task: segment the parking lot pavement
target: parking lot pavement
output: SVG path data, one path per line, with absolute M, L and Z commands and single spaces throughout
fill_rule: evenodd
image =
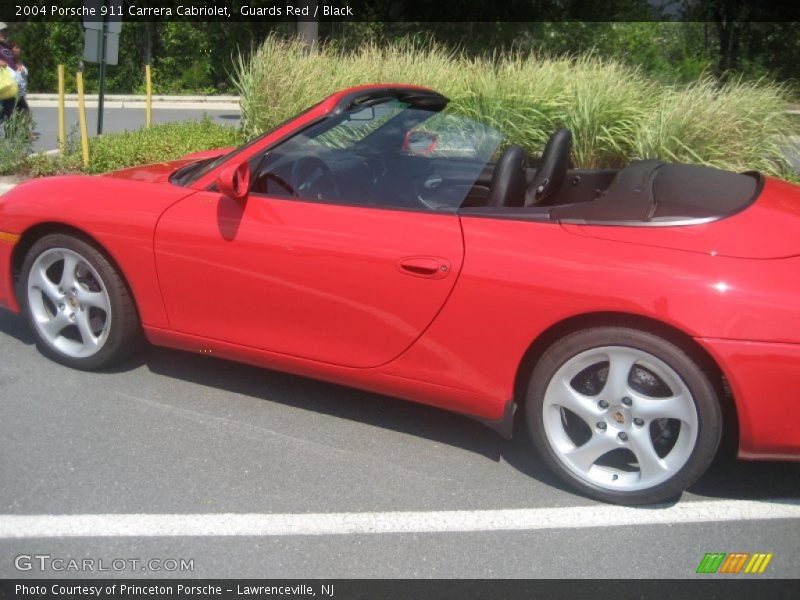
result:
M 699 483 L 674 506 L 630 513 L 569 493 L 544 467 L 523 435 L 509 442 L 467 418 L 411 403 L 302 378 L 175 351 L 151 348 L 111 373 L 84 373 L 61 367 L 40 355 L 22 318 L 0 310 L 0 577 L 82 576 L 313 577 L 692 577 L 705 552 L 769 552 L 775 554 L 764 576 L 798 577 L 800 566 L 800 464 L 750 463 L 720 459 Z M 176 558 L 192 561 L 192 572 L 121 571 L 76 573 L 17 571 L 13 559 L 21 554 L 104 559 Z M 62 515 L 63 537 L 45 537 L 37 531 L 54 515 Z M 507 509 L 521 510 L 528 523 L 520 530 L 507 530 Z M 161 518 L 172 527 L 169 532 L 156 530 Z M 447 530 L 451 519 L 461 519 L 458 530 Z

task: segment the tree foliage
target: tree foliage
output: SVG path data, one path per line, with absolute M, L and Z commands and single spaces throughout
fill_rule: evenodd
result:
M 346 51 L 356 51 L 365 43 L 388 45 L 415 35 L 472 56 L 496 56 L 511 50 L 532 50 L 544 55 L 579 54 L 590 52 L 641 68 L 647 74 L 668 82 L 689 82 L 706 72 L 727 80 L 731 75 L 755 79 L 765 76 L 789 83 L 798 89 L 796 66 L 800 61 L 800 22 L 748 22 L 752 5 L 738 0 L 711 0 L 685 8 L 694 21 L 583 22 L 563 21 L 467 23 L 436 22 L 430 23 L 394 21 L 320 22 L 319 31 L 324 43 Z M 289 36 L 295 33 L 295 24 L 263 21 L 237 22 L 124 22 L 120 39 L 119 65 L 107 67 L 107 91 L 113 93 L 143 92 L 145 63 L 152 64 L 155 93 L 214 93 L 234 91 L 230 77 L 234 57 L 242 53 L 246 56 L 271 33 Z M 22 44 L 23 58 L 30 70 L 29 90 L 35 93 L 56 91 L 56 64 L 66 64 L 68 91 L 74 91 L 74 72 L 80 67 L 84 43 L 82 26 L 79 22 L 12 23 L 11 36 Z M 621 16 L 642 9 L 641 19 L 658 18 L 651 8 L 641 8 L 639 0 L 614 0 Z M 98 65 L 85 64 L 85 78 L 88 91 L 97 90 Z M 571 0 L 570 7 L 591 18 L 591 3 Z M 553 18 L 560 16 L 553 7 Z

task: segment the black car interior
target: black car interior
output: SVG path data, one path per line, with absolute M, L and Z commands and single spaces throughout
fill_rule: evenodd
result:
M 363 138 L 338 149 L 335 144 L 315 144 L 313 135 L 282 147 L 275 154 L 268 152 L 251 163 L 251 193 L 343 204 L 456 213 L 467 216 L 607 224 L 659 224 L 719 218 L 740 211 L 754 200 L 764 183 L 758 173 L 739 174 L 695 165 L 671 164 L 656 160 L 637 161 L 622 169 L 570 169 L 572 133 L 563 127 L 551 135 L 539 160 L 529 166 L 525 150 L 518 146 L 507 146 L 494 163 L 468 153 L 472 142 L 466 137 L 461 145 L 451 142 L 450 155 L 437 155 L 426 151 L 417 152 L 403 144 L 405 137 L 446 105 L 446 99 L 438 94 L 403 95 L 406 106 Z M 401 96 L 394 90 L 343 99 L 335 117 L 317 126 L 316 137 L 348 120 L 347 111 L 362 110 Z M 348 135 L 347 127 L 339 127 Z
M 493 173 L 484 173 L 475 185 L 480 188 L 488 181 L 486 193 L 471 191 L 461 208 L 460 214 L 466 215 L 533 220 L 546 220 L 584 224 L 614 224 L 618 225 L 667 224 L 712 220 L 735 214 L 750 205 L 759 196 L 764 180 L 758 172 L 735 173 L 698 165 L 672 164 L 657 160 L 637 161 L 622 169 L 571 169 L 568 165 L 572 134 L 566 129 L 560 129 L 549 139 L 538 165 L 525 168 L 525 160 L 518 147 L 509 147 L 495 165 Z M 520 170 L 524 172 L 525 185 L 524 200 L 520 199 Z M 485 195 L 490 201 L 481 200 Z

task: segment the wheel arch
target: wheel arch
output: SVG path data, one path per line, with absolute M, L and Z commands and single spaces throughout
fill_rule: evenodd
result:
M 94 237 L 85 231 L 77 227 L 58 222 L 42 222 L 34 225 L 25 230 L 14 248 L 11 259 L 11 269 L 14 298 L 19 307 L 21 300 L 19 293 L 19 281 L 23 264 L 26 256 L 31 247 L 40 239 L 51 234 L 64 234 L 73 236 L 94 246 L 109 262 L 115 269 L 125 286 L 132 300 L 137 313 L 140 314 L 136 298 L 124 271 L 120 266 L 118 262 L 105 246 Z
M 690 355 L 709 374 L 711 382 L 716 389 L 723 415 L 723 447 L 726 452 L 737 449 L 739 433 L 738 428 L 739 419 L 735 399 L 722 369 L 713 357 L 690 335 L 673 325 L 642 315 L 618 312 L 596 312 L 572 316 L 555 323 L 539 334 L 531 343 L 519 363 L 514 380 L 514 400 L 520 407 L 524 406 L 528 381 L 538 361 L 546 350 L 559 339 L 568 334 L 593 327 L 608 326 L 617 326 L 643 330 L 671 341 Z M 520 415 L 525 412 L 521 410 L 516 414 Z

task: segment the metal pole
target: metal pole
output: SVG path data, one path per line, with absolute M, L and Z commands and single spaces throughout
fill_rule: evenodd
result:
M 65 117 L 65 84 L 64 65 L 60 64 L 57 66 L 58 84 L 58 139 L 60 152 L 62 156 L 66 154 L 66 140 Z
M 145 123 L 147 128 L 151 128 L 152 102 L 152 93 L 151 70 L 150 64 L 146 64 L 145 67 L 146 89 L 146 116 Z
M 78 104 L 78 110 L 81 138 L 83 162 L 84 167 L 89 166 L 89 149 L 84 97 L 83 74 L 80 70 L 76 75 L 77 82 Z
M 104 98 L 106 49 L 108 24 L 107 17 L 103 17 L 103 22 L 101 35 L 100 62 L 98 108 L 97 135 L 101 135 L 103 126 Z

